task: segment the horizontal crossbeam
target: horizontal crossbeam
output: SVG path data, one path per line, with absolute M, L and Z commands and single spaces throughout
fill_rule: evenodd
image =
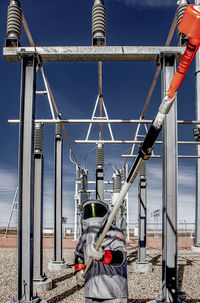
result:
M 58 122 L 66 124 L 86 124 L 90 123 L 95 124 L 100 124 L 98 123 L 106 124 L 110 123 L 111 124 L 151 124 L 152 122 L 152 120 L 137 120 L 129 119 L 131 120 L 117 119 L 112 119 L 104 120 L 100 119 L 96 120 L 88 119 L 66 119 L 61 120 L 55 119 L 36 119 L 35 121 L 36 123 L 53 124 L 57 124 Z M 200 121 L 194 120 L 179 120 L 178 119 L 177 124 L 186 124 L 184 125 L 194 124 L 199 125 L 200 123 Z M 8 123 L 11 124 L 19 124 L 20 120 L 16 119 L 18 120 L 8 120 Z
M 100 143 L 105 144 L 139 144 L 139 145 L 143 143 L 143 141 L 134 140 L 136 141 L 130 140 L 75 140 L 75 143 L 82 144 L 96 144 Z M 200 141 L 177 141 L 177 144 L 184 145 L 200 145 Z M 162 144 L 162 141 L 155 141 L 155 144 Z
M 50 62 L 67 61 L 154 61 L 158 61 L 158 58 L 163 54 L 174 54 L 178 57 L 184 53 L 185 47 L 162 46 L 106 46 L 102 47 L 82 46 L 59 46 L 57 47 L 49 46 L 47 47 L 6 47 L 3 50 L 3 54 L 5 58 L 8 62 L 17 62 L 21 61 L 21 57 L 26 54 L 37 52 L 40 57 L 42 61 Z

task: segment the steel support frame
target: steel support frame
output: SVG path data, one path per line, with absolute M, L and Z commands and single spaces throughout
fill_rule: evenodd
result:
M 63 152 L 62 135 L 58 132 L 57 131 L 57 125 L 56 125 L 55 146 L 55 174 L 54 187 L 55 185 L 54 192 L 54 244 L 54 261 L 52 262 L 59 263 L 64 263 L 64 261 L 62 257 L 62 181 L 63 173 L 62 169 L 63 155 L 62 150 Z
M 139 189 L 138 188 L 139 193 L 138 198 L 138 222 L 139 230 L 138 228 L 139 233 L 138 244 L 138 263 L 146 263 L 146 215 L 147 195 L 147 191 L 146 172 L 145 174 L 146 168 L 146 163 L 144 162 L 142 168 L 140 172 Z
M 45 277 L 43 274 L 43 155 L 41 154 L 35 154 L 34 163 L 34 265 L 33 278 L 34 282 L 40 281 L 44 281 Z
M 200 248 L 200 187 L 199 189 L 200 181 L 200 159 L 196 159 L 196 190 L 195 209 L 195 241 L 194 246 Z M 196 55 L 196 73 L 195 71 L 196 81 L 195 85 L 196 93 L 196 118 L 199 119 L 200 117 L 200 86 L 199 88 L 200 82 L 200 52 L 199 49 Z M 196 149 L 197 157 L 200 157 L 200 146 L 198 145 L 197 144 Z M 195 4 L 199 5 L 200 1 L 199 0 L 195 0 Z
M 96 199 L 99 200 L 104 201 L 104 170 L 103 165 L 101 166 L 99 165 L 96 169 Z
M 74 240 L 78 240 L 76 239 L 79 238 L 79 207 L 79 199 L 80 201 L 79 197 L 80 181 L 80 169 L 76 163 L 76 174 L 75 191 L 74 199 L 75 205 L 75 212 L 74 216 L 75 220 L 74 227 Z
M 163 46 L 165 47 L 159 46 L 102 46 L 98 47 L 86 46 L 56 46 L 26 47 L 5 47 L 3 50 L 3 54 L 5 58 L 8 62 L 18 62 L 21 60 L 21 56 L 25 53 L 32 53 L 36 51 L 40 57 L 42 61 L 50 62 L 73 61 L 148 61 L 148 62 L 152 61 L 157 62 L 161 54 L 166 53 L 171 53 L 175 54 L 179 58 L 184 52 L 186 47 Z
M 163 239 L 162 264 L 162 302 L 168 303 L 171 302 L 177 302 L 177 106 L 175 101 L 169 113 L 165 119 L 163 127 L 163 215 L 163 224 L 162 235 Z M 165 92 L 169 86 L 175 72 L 175 67 L 176 61 L 174 55 L 163 55 L 162 72 L 162 92 Z
M 33 186 L 34 180 L 34 131 L 35 109 L 35 96 L 36 74 L 36 59 L 34 54 L 24 55 L 22 62 L 21 80 L 20 115 L 19 142 L 19 196 L 18 219 L 18 293 L 17 297 L 18 301 L 24 298 L 27 302 L 32 300 L 33 294 L 33 247 L 34 211 L 34 190 Z

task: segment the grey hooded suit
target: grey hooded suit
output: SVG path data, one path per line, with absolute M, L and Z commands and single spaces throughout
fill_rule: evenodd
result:
M 120 263 L 120 264 L 111 265 L 109 264 L 104 264 L 99 261 L 94 260 L 89 270 L 86 275 L 85 280 L 85 292 L 86 302 L 128 302 L 127 273 L 126 254 L 125 241 L 123 233 L 121 230 L 113 226 L 111 226 L 101 246 L 105 250 L 109 250 L 115 253 L 116 252 L 120 253 L 122 257 Z M 103 202 L 94 200 L 93 203 L 101 203 L 106 207 L 108 211 L 104 217 L 90 218 L 86 220 L 82 219 L 82 234 L 79 240 L 76 248 L 75 255 L 79 257 L 83 261 L 85 265 L 88 263 L 89 258 L 86 253 L 86 248 L 87 244 L 96 242 L 100 233 L 104 226 L 107 220 L 109 214 L 108 205 Z M 92 201 L 86 201 L 83 205 L 83 207 L 89 203 Z M 114 298 L 117 301 L 113 301 Z

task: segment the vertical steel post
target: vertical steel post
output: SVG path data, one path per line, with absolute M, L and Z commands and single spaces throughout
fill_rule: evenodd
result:
M 55 205 L 54 214 L 54 262 L 60 263 L 59 262 L 63 263 L 64 262 L 62 258 L 62 127 L 61 123 L 57 123 L 55 129 L 55 188 L 54 207 Z
M 41 123 L 35 123 L 34 149 L 34 262 L 33 281 L 43 281 L 45 278 L 43 274 L 43 217 L 43 153 L 42 155 L 43 147 L 43 132 Z
M 75 209 L 74 220 L 75 218 L 74 227 L 74 240 L 77 240 L 77 236 L 78 224 L 78 220 L 77 215 L 78 211 L 77 207 L 78 209 L 78 190 L 80 174 L 80 169 L 77 164 L 76 167 L 76 174 L 75 191 L 74 200 L 75 204 L 75 208 L 74 211 Z
M 81 206 L 83 202 L 89 199 L 88 186 L 88 170 L 82 169 L 80 173 L 80 185 L 78 189 L 79 191 L 79 208 L 77 212 L 78 216 L 80 216 L 80 206 Z M 79 218 L 79 223 L 80 221 L 80 217 Z
M 104 167 L 103 169 L 104 161 L 104 151 L 103 144 L 99 143 L 96 150 L 96 199 L 103 201 L 104 201 Z
M 196 162 L 196 192 L 195 211 L 195 247 L 199 247 L 200 249 L 200 187 L 199 189 L 200 181 L 200 159 L 197 159 Z M 199 49 L 196 55 L 196 70 L 195 74 L 196 78 L 196 117 L 197 120 L 200 120 L 200 72 L 200 52 Z M 196 146 L 197 156 L 200 156 L 200 146 L 198 145 Z M 199 5 L 200 4 L 200 0 L 195 0 L 195 4 Z
M 29 302 L 33 295 L 33 230 L 34 190 L 33 186 L 34 180 L 34 131 L 35 109 L 35 91 L 36 69 L 36 61 L 34 53 L 29 55 L 24 54 L 22 60 L 21 87 L 20 121 L 19 140 L 19 196 L 18 219 L 18 300 L 25 299 Z
M 130 224 L 129 217 L 129 196 L 128 191 L 125 198 L 126 202 L 127 212 L 127 217 L 126 221 L 127 225 L 127 232 L 126 230 L 127 235 L 127 239 L 129 242 L 130 238 L 130 233 L 129 222 Z M 125 174 L 123 182 L 124 183 L 126 179 L 126 177 L 128 174 L 128 165 L 126 162 L 126 166 L 124 170 Z
M 169 113 L 165 118 L 163 130 L 163 228 L 162 232 L 163 240 L 163 249 L 162 272 L 162 292 L 163 302 L 177 302 L 177 114 L 176 101 L 175 101 Z M 163 55 L 162 78 L 162 92 L 165 92 L 169 86 L 175 72 L 175 57 L 171 55 Z
M 138 212 L 138 220 L 139 230 L 138 249 L 138 262 L 141 263 L 145 263 L 146 261 L 146 208 L 147 194 L 146 189 L 147 185 L 146 180 L 146 163 L 144 162 L 142 167 L 140 171 L 139 190 Z
M 121 174 L 119 170 L 117 169 L 116 169 L 113 174 L 112 178 L 113 184 L 112 201 L 112 206 L 114 206 L 116 200 L 119 195 L 121 188 Z M 121 207 L 118 211 L 118 212 L 115 219 L 115 225 L 116 227 L 121 229 L 122 218 L 121 211 Z

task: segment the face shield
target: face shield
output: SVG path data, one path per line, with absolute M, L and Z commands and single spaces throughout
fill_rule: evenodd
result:
M 85 220 L 92 218 L 101 218 L 105 216 L 108 212 L 107 208 L 101 203 L 92 202 L 92 203 L 87 204 L 83 207 L 82 214 L 82 219 Z

